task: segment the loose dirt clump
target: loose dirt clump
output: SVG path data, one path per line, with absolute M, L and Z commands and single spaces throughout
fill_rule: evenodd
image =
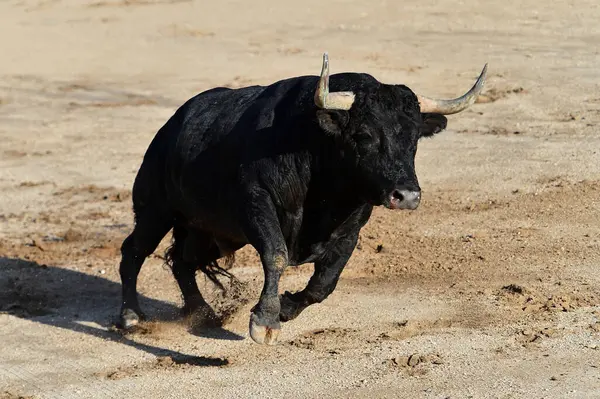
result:
M 499 100 L 511 95 L 518 94 L 526 94 L 527 92 L 524 88 L 519 86 L 520 87 L 508 88 L 501 88 L 493 87 L 486 90 L 477 98 L 476 103 L 491 103 Z
M 175 370 L 180 371 L 189 371 L 199 367 L 225 367 L 230 365 L 230 361 L 226 358 L 217 358 L 177 354 L 175 355 L 158 356 L 155 360 L 121 368 L 104 373 L 96 374 L 99 376 L 111 380 L 118 380 L 131 377 L 139 377 L 150 372 Z
M 348 345 L 351 338 L 357 334 L 359 330 L 344 328 L 329 328 L 325 329 L 319 329 L 308 332 L 288 342 L 288 344 L 295 347 L 311 350 L 329 351 L 334 350 L 338 351 L 344 349 Z
M 561 289 L 555 289 L 549 294 L 545 294 L 539 290 L 531 290 L 514 284 L 510 284 L 501 288 L 497 293 L 498 300 L 510 306 L 519 306 L 523 312 L 537 314 L 541 312 L 565 312 L 572 311 L 581 307 L 585 307 L 594 306 L 600 303 L 600 296 L 593 292 L 587 292 L 567 294 L 561 292 Z
M 537 344 L 541 342 L 544 338 L 554 338 L 559 337 L 562 329 L 550 327 L 546 327 L 542 329 L 536 329 L 526 328 L 517 333 L 516 340 L 524 346 L 535 343 Z
M 413 354 L 397 356 L 385 362 L 391 369 L 399 370 L 409 376 L 422 376 L 428 373 L 429 369 L 433 366 L 436 366 L 444 364 L 444 358 L 438 353 L 430 353 L 426 354 L 412 353 Z
M 418 321 L 409 320 L 393 323 L 390 328 L 378 334 L 375 341 L 398 341 L 405 340 L 409 338 L 421 335 L 428 335 L 433 334 L 440 330 L 452 327 L 453 323 L 451 320 L 445 320 L 439 319 L 437 320 L 416 320 Z
M 37 399 L 36 397 L 32 396 L 28 396 L 17 394 L 15 394 L 9 391 L 5 391 L 1 393 L 0 394 L 0 399 Z

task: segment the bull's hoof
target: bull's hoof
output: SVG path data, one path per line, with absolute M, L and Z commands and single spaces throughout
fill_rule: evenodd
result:
M 127 330 L 132 328 L 136 326 L 145 319 L 145 315 L 139 310 L 137 312 L 132 309 L 126 308 L 121 311 L 118 327 Z
M 269 325 L 262 325 L 259 320 L 259 317 L 252 313 L 250 319 L 250 325 L 249 330 L 250 336 L 256 343 L 261 344 L 272 345 L 276 344 L 277 340 L 280 330 L 280 323 L 273 323 Z

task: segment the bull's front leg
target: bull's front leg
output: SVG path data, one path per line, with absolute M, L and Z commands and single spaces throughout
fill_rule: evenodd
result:
M 341 274 L 351 255 L 357 243 L 358 237 L 358 232 L 340 239 L 326 254 L 323 258 L 315 263 L 315 271 L 304 290 L 296 293 L 285 292 L 280 298 L 280 305 L 281 307 L 279 317 L 281 321 L 285 322 L 294 319 L 305 309 L 312 304 L 319 303 L 326 299 L 334 290 Z
M 288 250 L 280 226 L 274 206 L 268 194 L 261 193 L 251 199 L 249 208 L 245 212 L 245 222 L 244 230 L 249 242 L 259 252 L 264 272 L 264 283 L 259 302 L 253 307 L 250 319 L 249 332 L 252 339 L 257 343 L 271 345 L 276 343 L 280 328 L 279 314 L 280 310 L 280 303 L 278 295 L 279 280 L 288 263 Z

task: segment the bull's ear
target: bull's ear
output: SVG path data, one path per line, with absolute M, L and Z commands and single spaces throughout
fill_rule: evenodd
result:
M 447 118 L 441 114 L 431 113 L 423 113 L 422 118 L 423 122 L 420 129 L 420 137 L 430 137 L 442 131 L 446 128 L 447 124 Z
M 317 110 L 317 117 L 320 127 L 326 132 L 330 134 L 336 135 L 340 135 L 345 127 L 349 121 L 349 116 L 348 112 L 339 110 Z

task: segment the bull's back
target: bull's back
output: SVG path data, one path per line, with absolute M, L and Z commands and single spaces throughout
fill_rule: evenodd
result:
M 180 182 L 184 167 L 202 156 L 211 147 L 223 140 L 237 122 L 234 114 L 240 114 L 245 105 L 250 104 L 252 98 L 260 92 L 261 87 L 250 87 L 241 89 L 217 88 L 211 89 L 194 96 L 181 106 L 158 131 L 147 149 L 135 180 L 132 194 L 135 214 L 150 206 L 154 210 L 159 208 L 172 213 L 172 201 L 181 190 L 175 183 Z

